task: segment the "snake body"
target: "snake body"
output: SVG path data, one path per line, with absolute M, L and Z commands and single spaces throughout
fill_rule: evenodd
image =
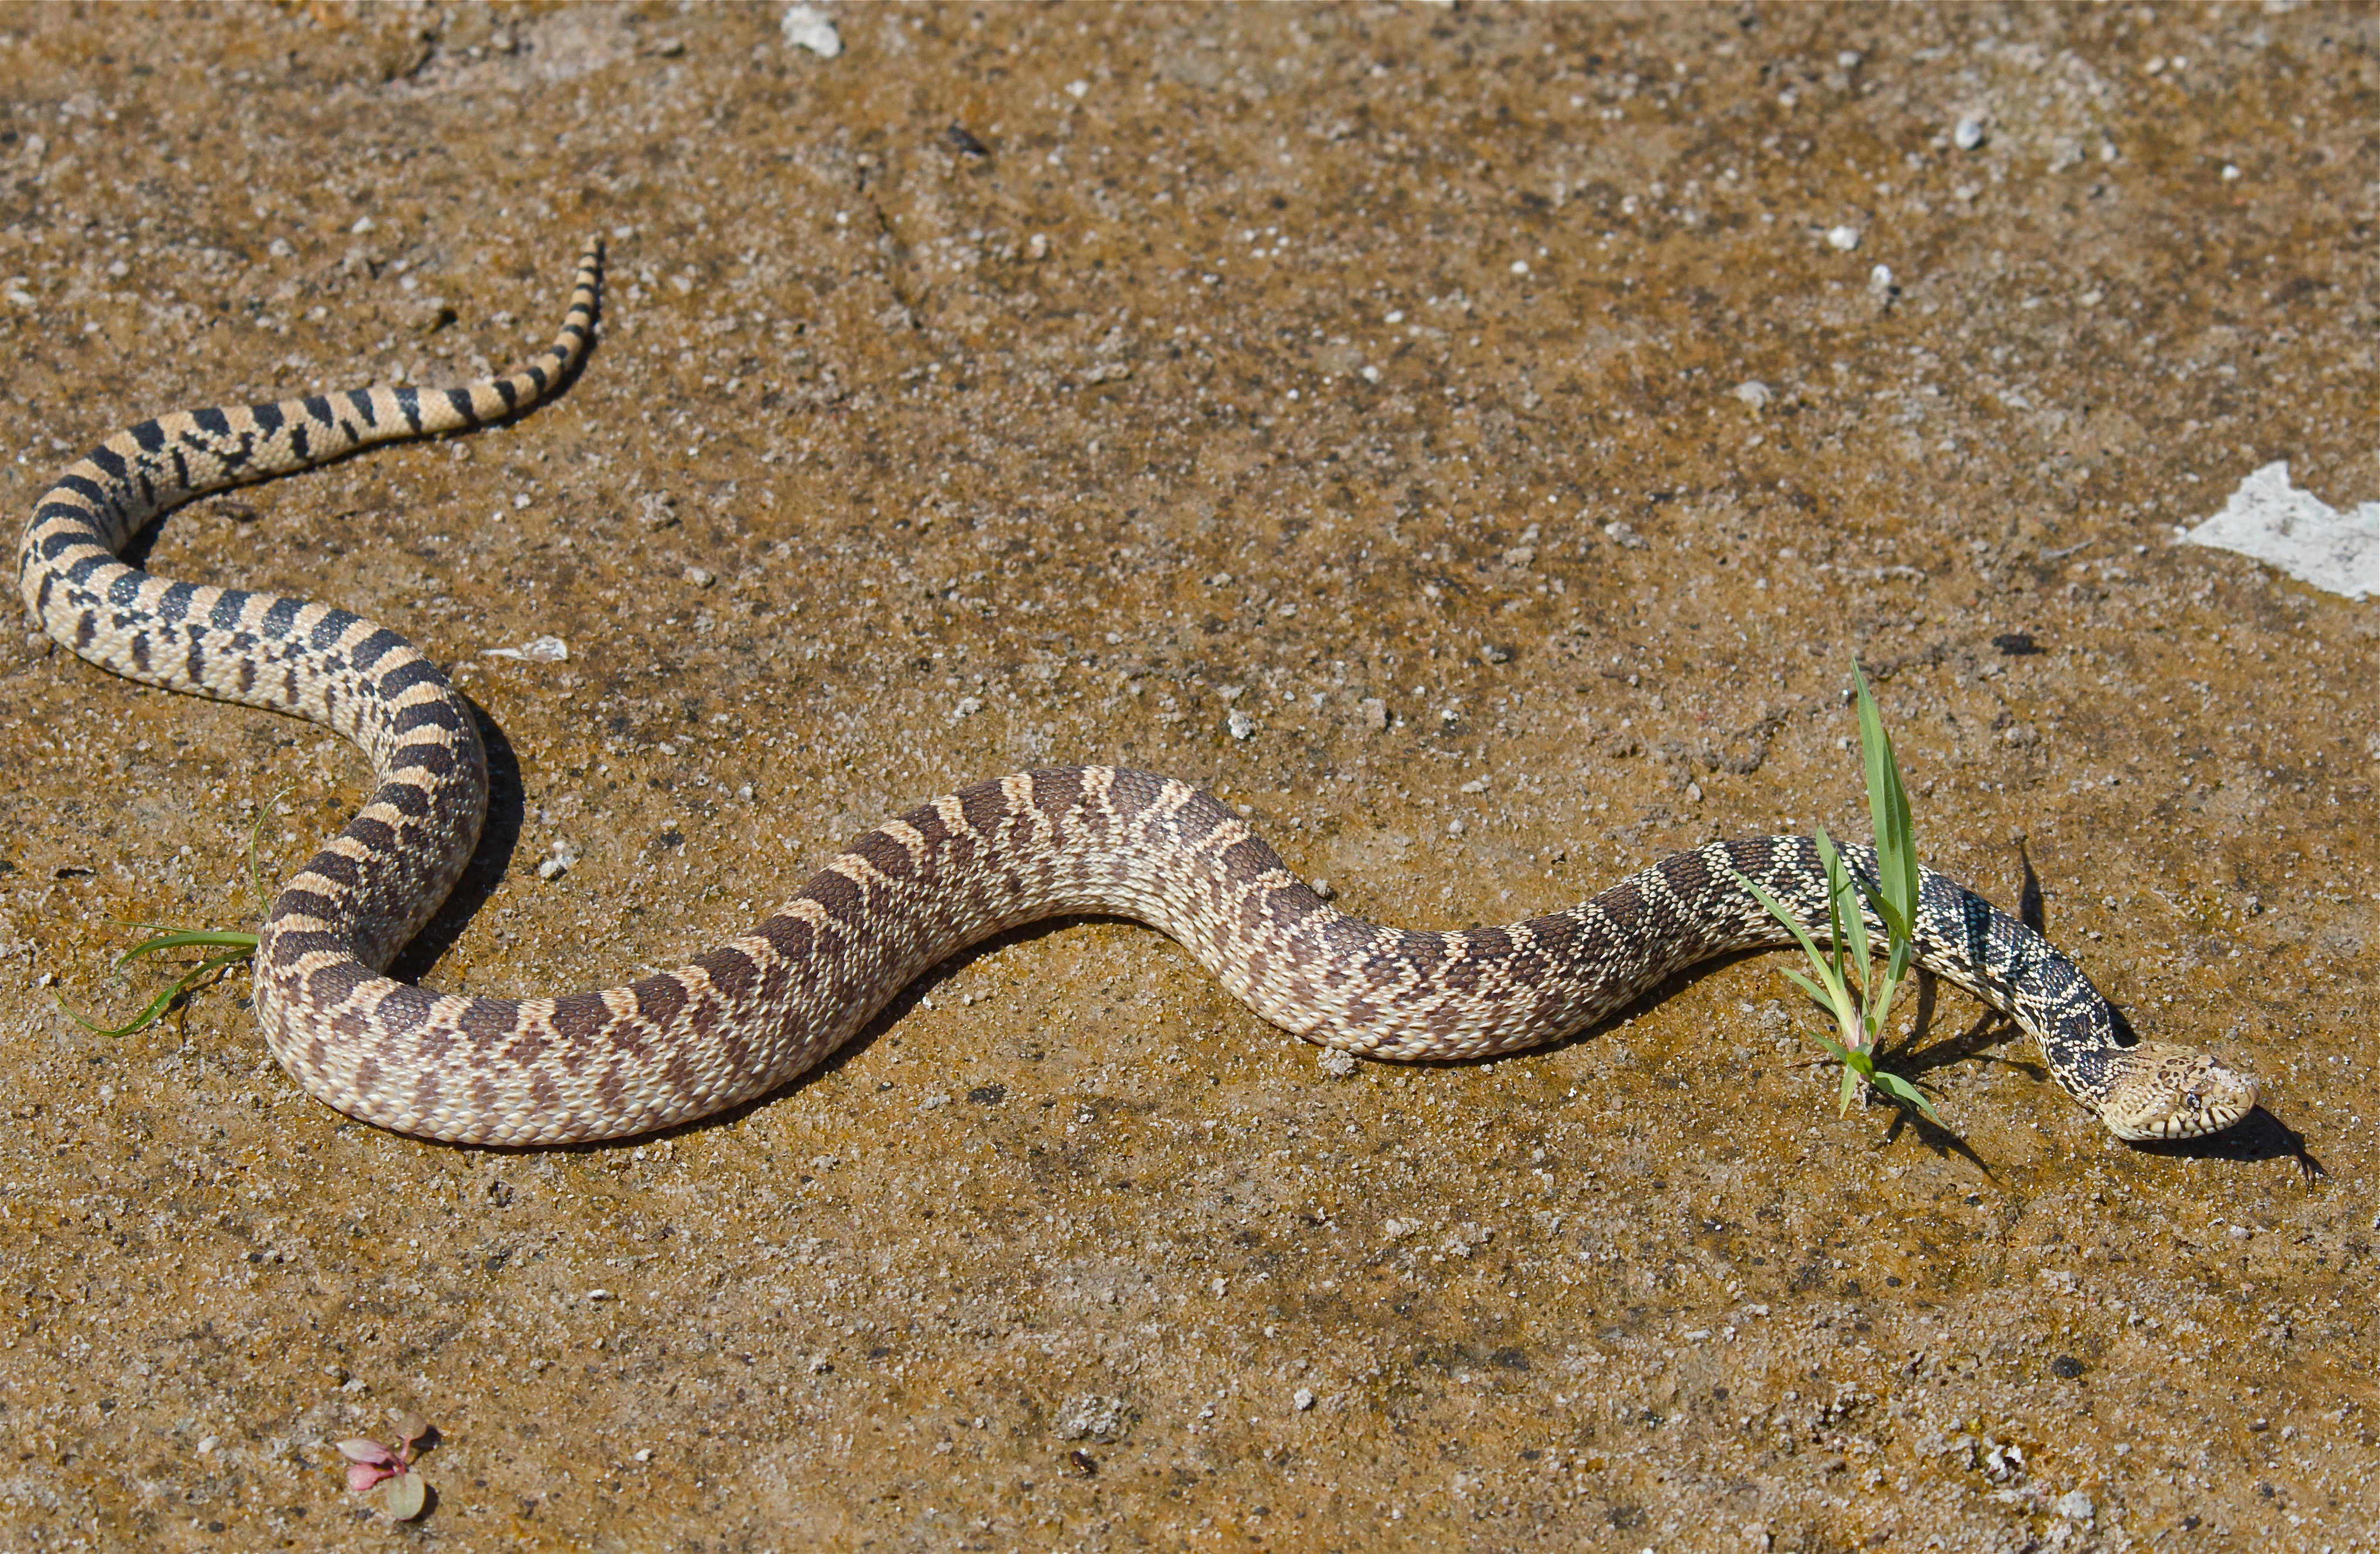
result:
M 18 557 L 21 596 L 46 631 L 88 661 L 132 680 L 300 716 L 354 740 L 371 760 L 375 785 L 363 807 L 281 892 L 262 926 L 254 967 L 254 1004 L 270 1050 L 300 1086 L 339 1111 L 401 1133 L 483 1145 L 538 1145 L 625 1136 L 698 1118 L 772 1089 L 822 1061 L 916 977 L 961 948 L 1014 926 L 1061 914 L 1122 915 L 1168 933 L 1261 1017 L 1306 1039 L 1382 1060 L 1464 1059 L 1562 1040 L 1699 960 L 1788 939 L 1733 877 L 1756 880 L 1805 922 L 1827 922 L 1825 878 L 1812 840 L 1791 835 L 1714 843 L 1672 856 L 1568 910 L 1507 926 L 1443 933 L 1402 931 L 1348 916 L 1319 898 L 1231 810 L 1189 784 L 1147 772 L 1097 766 L 1036 771 L 978 783 L 915 808 L 862 836 L 761 924 L 679 969 L 600 991 L 521 1000 L 440 994 L 387 978 L 383 968 L 445 898 L 475 849 L 488 798 L 487 761 L 470 710 L 432 663 L 395 633 L 341 608 L 168 579 L 124 565 L 115 554 L 144 525 L 196 495 L 319 465 L 370 444 L 466 431 L 540 400 L 578 366 L 592 338 L 601 254 L 589 245 L 559 336 L 541 357 L 503 376 L 444 391 L 384 386 L 261 405 L 176 412 L 117 431 L 60 475 L 39 501 Z M 2186 1049 L 2122 1044 L 2112 1008 L 2068 958 L 1966 888 L 1929 871 L 1922 876 L 1917 961 L 2006 1011 L 2034 1038 L 2058 1084 L 2123 1138 L 2182 1137 L 2227 1127 L 2255 1104 L 2255 1082 Z

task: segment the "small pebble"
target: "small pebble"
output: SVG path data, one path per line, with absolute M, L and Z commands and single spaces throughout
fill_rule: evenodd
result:
M 1972 115 L 1960 118 L 1952 130 L 1952 142 L 1960 151 L 1973 151 L 1981 146 L 1986 139 L 1985 127 L 1981 118 Z
M 1836 249 L 1848 252 L 1856 249 L 1861 241 L 1861 235 L 1857 229 L 1848 225 L 1837 225 L 1829 230 L 1827 235 L 1828 243 Z
M 715 580 L 714 575 L 703 567 L 697 565 L 688 565 L 685 570 L 683 575 L 686 581 L 698 589 L 706 589 L 711 586 Z
M 1735 387 L 1731 392 L 1732 395 L 1755 413 L 1764 409 L 1772 402 L 1773 395 L 1768 386 L 1757 380 L 1747 380 Z M 1614 530 L 1621 526 L 1611 526 Z
M 1298 1412 L 1309 1411 L 1315 1404 L 1315 1395 L 1309 1389 L 1300 1388 L 1293 1394 L 1293 1405 Z
M 1251 739 L 1257 726 L 1247 713 L 1236 709 L 1230 712 L 1226 722 L 1227 730 L 1232 738 L 1239 741 Z
M 1323 1072 L 1330 1076 L 1342 1078 L 1352 1074 L 1357 1070 L 1358 1063 L 1352 1054 L 1336 1049 L 1325 1049 L 1318 1062 L 1318 1065 Z

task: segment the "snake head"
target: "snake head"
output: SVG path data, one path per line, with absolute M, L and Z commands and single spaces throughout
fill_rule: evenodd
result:
M 2255 1078 L 2228 1067 L 2192 1049 L 2145 1043 L 2125 1050 L 2107 1080 L 2107 1098 L 2100 1109 L 2102 1119 L 2117 1136 L 2133 1142 L 2191 1138 L 2214 1134 L 2240 1121 L 2258 1104 L 2259 1087 Z

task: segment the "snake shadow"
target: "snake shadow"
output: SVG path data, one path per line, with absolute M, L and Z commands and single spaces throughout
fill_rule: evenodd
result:
M 387 975 L 400 981 L 419 984 L 455 945 L 505 878 L 518 848 L 525 823 L 525 787 L 516 751 L 494 719 L 476 700 L 458 691 L 473 717 L 487 754 L 489 771 L 489 802 L 479 844 L 447 900 L 391 963 Z

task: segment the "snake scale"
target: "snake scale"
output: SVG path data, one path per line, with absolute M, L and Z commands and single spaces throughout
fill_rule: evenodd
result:
M 255 1009 L 271 1051 L 305 1089 L 338 1111 L 401 1133 L 483 1145 L 541 1145 L 631 1135 L 704 1116 L 775 1088 L 825 1059 L 914 977 L 958 950 L 1014 926 L 1061 914 L 1122 915 L 1172 936 L 1259 1016 L 1305 1038 L 1375 1059 L 1460 1059 L 1537 1046 L 1573 1035 L 1696 961 L 1788 939 L 1731 876 L 1755 879 L 1807 922 L 1826 922 L 1826 885 L 1813 841 L 1793 835 L 1718 842 L 1671 856 L 1571 909 L 1504 927 L 1415 933 L 1372 924 L 1330 906 L 1221 803 L 1187 784 L 1147 772 L 1097 766 L 1036 771 L 978 783 L 911 810 L 860 837 L 755 929 L 675 970 L 604 990 L 523 1000 L 441 994 L 389 979 L 382 970 L 447 896 L 476 847 L 488 799 L 488 764 L 470 708 L 430 661 L 392 630 L 324 603 L 158 578 L 116 558 L 143 526 L 197 495 L 320 465 L 370 444 L 466 431 L 524 411 L 575 371 L 592 341 L 602 254 L 588 246 L 559 336 L 543 355 L 503 376 L 450 390 L 388 387 L 164 415 L 115 432 L 61 474 L 40 499 L 18 552 L 18 588 L 42 629 L 93 664 L 151 685 L 294 714 L 358 744 L 376 774 L 368 802 L 281 892 L 261 929 L 253 970 Z M 1951 880 L 1924 874 L 1917 962 L 2003 1009 L 2036 1040 L 2057 1082 L 2124 1139 L 2192 1136 L 2227 1127 L 2255 1105 L 2255 1082 L 2187 1049 L 2122 1043 L 2114 1011 L 2075 965 L 2030 929 Z

